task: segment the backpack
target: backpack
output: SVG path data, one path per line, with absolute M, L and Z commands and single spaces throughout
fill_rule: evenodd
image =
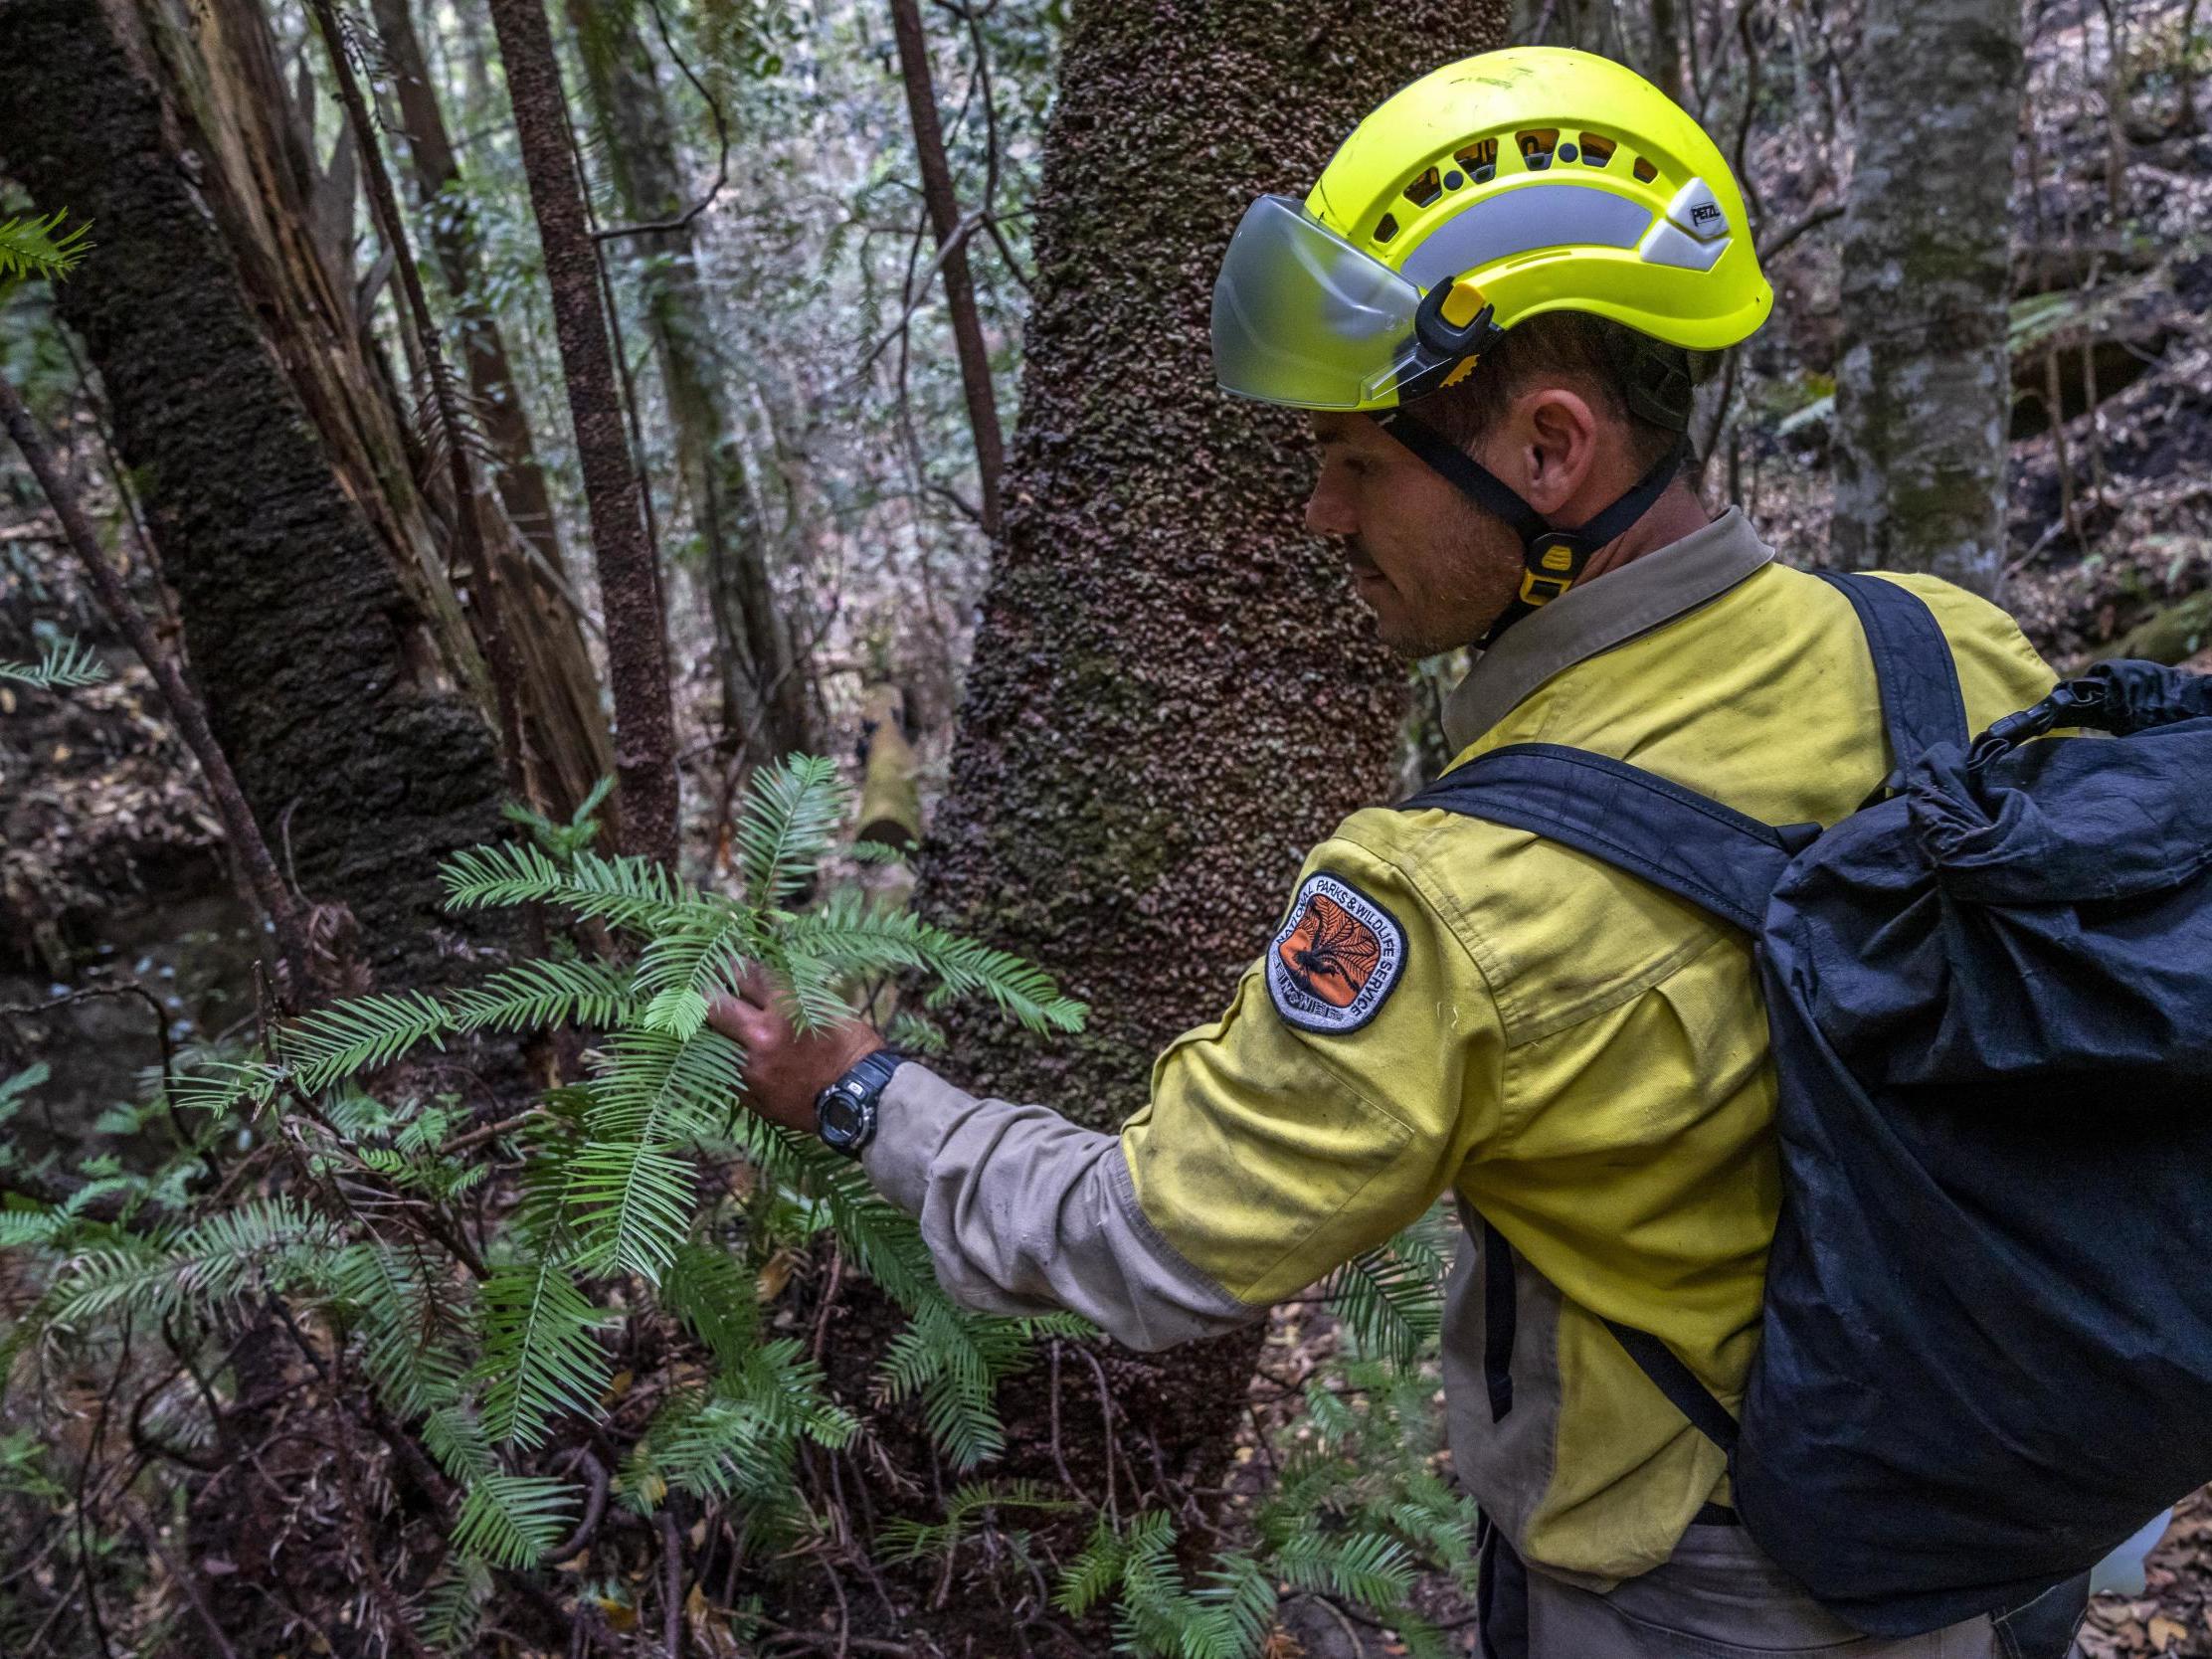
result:
M 1768 826 L 1637 767 L 1542 742 L 1502 747 L 1454 769 L 1404 805 L 1453 811 L 1541 833 L 1679 895 L 1751 938 L 1769 1021 L 1783 1196 L 1767 1271 L 1761 1338 L 1739 1418 L 1649 1332 L 1612 1330 L 1654 1385 L 1729 1454 L 1735 1509 L 1756 1543 L 1833 1612 L 1869 1635 L 1901 1637 L 1991 1614 L 2015 1653 L 2065 1652 L 2096 1562 L 2212 1474 L 2212 680 L 2136 660 L 2104 663 L 1971 741 L 1948 644 L 1923 601 L 1875 578 L 1827 576 L 1853 603 L 1874 658 L 1894 773 L 1867 803 L 1836 826 Z M 2049 736 L 2054 728 L 2097 728 L 2113 737 Z

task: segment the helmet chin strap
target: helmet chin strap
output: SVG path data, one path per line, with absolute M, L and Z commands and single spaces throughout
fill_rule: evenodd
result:
M 1514 624 L 1567 591 L 1578 579 L 1591 556 L 1643 518 L 1678 474 L 1687 439 L 1680 439 L 1634 485 L 1577 529 L 1556 529 L 1508 483 L 1401 407 L 1370 412 L 1379 426 L 1450 482 L 1478 508 L 1504 521 L 1523 542 L 1525 567 L 1519 593 L 1477 645 L 1487 649 Z

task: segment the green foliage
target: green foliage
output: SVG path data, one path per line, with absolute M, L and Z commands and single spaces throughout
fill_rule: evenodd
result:
M 76 689 L 98 683 L 108 678 L 108 668 L 91 648 L 74 640 L 60 639 L 50 643 L 37 663 L 0 660 L 0 680 L 16 682 L 37 689 Z M 6 225 L 0 225 L 0 267 L 4 267 Z
M 71 274 L 90 250 L 88 223 L 63 231 L 66 212 L 58 211 L 45 217 L 21 216 L 0 220 L 0 283 L 23 279 L 59 279 Z
M 612 1327 L 668 1315 L 704 1349 L 706 1365 L 663 1377 L 629 1429 L 613 1491 L 626 1506 L 649 1515 L 676 1492 L 729 1508 L 754 1546 L 782 1546 L 810 1528 L 796 1473 L 801 1446 L 843 1447 L 857 1430 L 800 1342 L 763 1331 L 761 1263 L 825 1238 L 911 1314 L 876 1380 L 885 1397 L 915 1396 L 946 1457 L 964 1469 L 1000 1449 L 995 1383 L 1025 1362 L 1033 1335 L 1082 1325 L 976 1317 L 944 1297 L 914 1223 L 876 1196 L 852 1163 L 740 1109 L 744 1053 L 704 1022 L 709 1005 L 765 966 L 794 985 L 797 1016 L 815 1024 L 845 1017 L 847 988 L 891 971 L 915 975 L 938 998 L 980 998 L 1035 1028 L 1074 1029 L 1082 1014 L 1029 965 L 833 893 L 803 909 L 845 810 L 831 767 L 798 758 L 761 774 L 734 828 L 746 897 L 696 890 L 659 865 L 594 851 L 593 801 L 566 825 L 515 813 L 531 838 L 461 851 L 442 872 L 454 907 L 547 905 L 596 924 L 607 954 L 584 955 L 565 945 L 453 990 L 368 993 L 280 1022 L 265 1051 L 192 1053 L 163 1086 L 170 1113 L 294 1156 L 270 1194 L 195 1212 L 182 1176 L 166 1187 L 93 1160 L 66 1201 L 0 1210 L 0 1244 L 37 1252 L 46 1273 L 40 1304 L 8 1337 L 8 1352 L 46 1331 L 84 1343 L 130 1323 L 212 1332 L 255 1299 L 272 1297 L 328 1327 L 342 1361 L 459 1486 L 449 1567 L 417 1610 L 427 1638 L 462 1645 L 484 1598 L 484 1569 L 534 1565 L 578 1524 L 583 1490 L 555 1451 L 625 1396 L 608 1340 Z M 474 1133 L 457 1098 L 408 1095 L 399 1062 L 476 1033 L 565 1028 L 589 1034 L 584 1077 L 547 1091 L 533 1113 L 495 1137 Z M 701 1179 L 703 1160 L 750 1162 L 755 1175 L 737 1188 Z M 42 1077 L 37 1070 L 0 1083 L 0 1118 Z M 119 1198 L 121 1220 L 91 1219 Z M 199 1175 L 196 1145 L 178 1167 Z M 470 1210 L 493 1195 L 489 1221 Z M 349 1196 L 389 1194 L 365 1208 Z

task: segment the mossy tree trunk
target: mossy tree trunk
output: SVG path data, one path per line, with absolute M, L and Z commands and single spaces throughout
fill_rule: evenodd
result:
M 642 278 L 650 335 L 673 429 L 680 485 L 700 545 L 717 642 L 725 730 L 740 741 L 740 761 L 752 765 L 818 746 L 815 687 L 808 653 L 775 590 L 730 394 L 731 369 L 723 344 L 729 334 L 712 312 L 692 226 L 676 224 L 693 204 L 686 186 L 674 115 L 636 6 L 566 0 L 586 72 L 587 87 L 624 211 L 634 223 L 669 226 L 627 239 L 643 257 Z
M 329 269 L 309 230 L 313 168 L 284 91 L 265 13 L 245 0 L 8 0 L 0 6 L 0 165 L 39 202 L 94 224 L 95 251 L 58 293 L 64 317 L 82 333 L 106 386 L 120 455 L 138 476 L 166 578 L 179 595 L 186 653 L 214 730 L 287 871 L 311 901 L 343 901 L 360 925 L 359 953 L 386 984 L 436 983 L 454 966 L 435 868 L 444 852 L 498 833 L 501 786 L 486 673 L 444 568 L 436 516 L 415 483 L 422 458 L 408 439 L 399 394 L 356 317 L 350 285 Z
M 1037 279 L 1005 511 L 960 719 L 950 787 L 924 858 L 924 903 L 934 918 L 1038 959 L 1093 1010 L 1084 1036 L 1039 1044 L 979 1015 L 956 1021 L 947 1069 L 965 1084 L 1018 1100 L 1043 1100 L 1098 1128 L 1112 1128 L 1144 1101 L 1152 1059 L 1176 1033 L 1215 1014 L 1278 919 L 1305 851 L 1352 809 L 1389 799 L 1406 681 L 1348 586 L 1341 555 L 1301 530 L 1315 460 L 1304 417 L 1229 399 L 1213 386 L 1208 338 L 1211 281 L 1242 210 L 1260 192 L 1303 193 L 1366 110 L 1438 64 L 1503 43 L 1505 0 L 1382 4 L 1076 0 L 1068 12 L 1057 109 L 1046 138 L 1036 224 Z M 1242 1408 L 1255 1336 L 1149 1361 L 1115 1357 L 1125 1406 L 1174 1468 L 1204 1476 Z
M 1844 224 L 1841 300 L 1844 349 L 1837 375 L 1838 440 L 1831 546 L 1842 567 L 1929 571 L 1994 599 L 2003 574 L 2005 469 L 2011 396 L 2007 343 L 2012 155 L 2022 96 L 2023 61 L 2018 0 L 1870 0 L 1858 77 L 1858 143 Z

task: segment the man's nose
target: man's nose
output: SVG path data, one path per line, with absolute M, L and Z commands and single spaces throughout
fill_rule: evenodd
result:
M 1305 508 L 1305 527 L 1311 534 L 1347 536 L 1358 530 L 1358 516 L 1346 494 L 1325 476 L 1316 482 Z

